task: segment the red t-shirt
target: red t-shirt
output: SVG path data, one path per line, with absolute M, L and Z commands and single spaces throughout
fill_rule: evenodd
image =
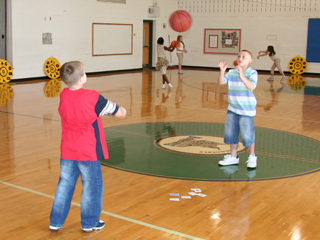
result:
M 88 161 L 90 160 L 94 161 L 102 159 L 107 159 L 109 158 L 105 135 L 101 119 L 101 116 L 105 114 L 110 114 L 114 115 L 118 110 L 118 106 L 114 103 L 106 99 L 97 92 L 93 90 L 87 90 L 82 88 L 77 90 L 71 90 L 68 88 L 64 88 L 60 95 L 60 100 L 59 111 L 61 118 L 62 131 L 61 150 L 61 158 L 68 160 Z

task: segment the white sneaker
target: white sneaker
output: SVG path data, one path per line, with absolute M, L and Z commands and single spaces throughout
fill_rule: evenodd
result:
M 171 83 L 168 83 L 168 85 L 171 89 L 173 87 Z
M 166 87 L 164 83 L 162 86 L 162 89 L 165 89 Z
M 246 161 L 247 165 L 247 168 L 256 168 L 257 166 L 257 156 L 249 155 L 248 160 Z
M 234 157 L 231 155 L 225 155 L 223 160 L 219 161 L 219 165 L 225 166 L 230 165 L 239 164 L 239 158 Z
M 49 228 L 51 231 L 58 231 L 62 228 L 60 227 L 55 227 L 50 225 Z
M 178 71 L 178 74 L 183 74 L 185 72 L 182 71 Z
M 270 77 L 266 80 L 271 81 L 275 79 L 272 77 Z
M 81 226 L 81 229 L 85 232 L 91 232 L 95 230 L 100 230 L 105 227 L 105 222 L 101 220 L 99 220 L 99 222 L 95 227 L 87 228 L 82 228 Z
M 288 79 L 288 77 L 284 77 L 279 81 L 284 81 Z

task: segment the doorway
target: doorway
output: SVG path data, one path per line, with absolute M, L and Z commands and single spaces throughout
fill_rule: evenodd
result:
M 153 21 L 151 20 L 143 20 L 143 58 L 142 67 L 145 68 L 152 68 L 152 58 L 153 40 L 152 36 L 153 34 Z

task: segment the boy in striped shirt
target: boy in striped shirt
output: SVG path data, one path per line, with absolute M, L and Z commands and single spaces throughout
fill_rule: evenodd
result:
M 219 85 L 228 84 L 228 99 L 229 103 L 227 115 L 225 123 L 225 130 L 224 141 L 226 144 L 230 144 L 231 150 L 231 155 L 225 155 L 223 160 L 219 161 L 219 165 L 225 166 L 230 165 L 239 164 L 239 159 L 237 155 L 237 152 L 239 140 L 239 133 L 241 133 L 242 140 L 245 147 L 248 147 L 250 154 L 246 163 L 248 168 L 256 168 L 257 164 L 257 156 L 255 156 L 255 140 L 254 117 L 256 114 L 256 106 L 257 102 L 253 92 L 257 85 L 258 75 L 256 70 L 254 70 L 249 66 L 252 61 L 252 54 L 246 50 L 241 50 L 238 55 L 237 61 L 238 65 L 235 69 L 230 69 L 228 73 L 225 73 L 227 69 L 228 63 L 224 60 L 219 61 L 220 72 L 218 80 Z

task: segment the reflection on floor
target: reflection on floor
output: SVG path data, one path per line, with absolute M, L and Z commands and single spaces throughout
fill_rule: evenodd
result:
M 263 240 L 276 239 L 320 239 L 319 226 L 320 193 L 319 152 L 320 133 L 319 102 L 320 78 L 311 75 L 291 76 L 285 81 L 280 81 L 282 76 L 276 75 L 274 81 L 267 81 L 268 75 L 259 72 L 258 85 L 254 92 L 258 102 L 255 119 L 256 133 L 256 153 L 258 157 L 258 168 L 251 170 L 246 168 L 248 153 L 244 147 L 239 153 L 240 165 L 219 167 L 217 163 L 229 150 L 223 143 L 224 125 L 228 103 L 228 91 L 226 86 L 219 86 L 217 82 L 218 72 L 204 69 L 184 69 L 184 74 L 178 74 L 176 69 L 168 70 L 167 75 L 174 88 L 162 89 L 162 78 L 160 72 L 145 69 L 138 71 L 93 75 L 89 75 L 85 88 L 95 90 L 105 97 L 125 107 L 128 112 L 128 118 L 121 120 L 104 115 L 103 120 L 111 159 L 103 161 L 104 193 L 102 219 L 107 223 L 106 229 L 90 234 L 81 233 L 80 224 L 81 182 L 76 188 L 70 213 L 62 229 L 54 234 L 48 230 L 50 209 L 60 172 L 59 160 L 60 156 L 61 125 L 58 111 L 60 90 L 67 86 L 58 80 L 13 81 L 0 85 L 0 192 L 0 213 L 1 239 L 80 239 L 84 238 L 129 240 L 136 239 L 255 239 Z M 193 198 L 173 202 L 169 200 L 170 193 L 184 193 Z M 187 193 L 193 188 L 200 188 L 206 196 L 192 196 Z

